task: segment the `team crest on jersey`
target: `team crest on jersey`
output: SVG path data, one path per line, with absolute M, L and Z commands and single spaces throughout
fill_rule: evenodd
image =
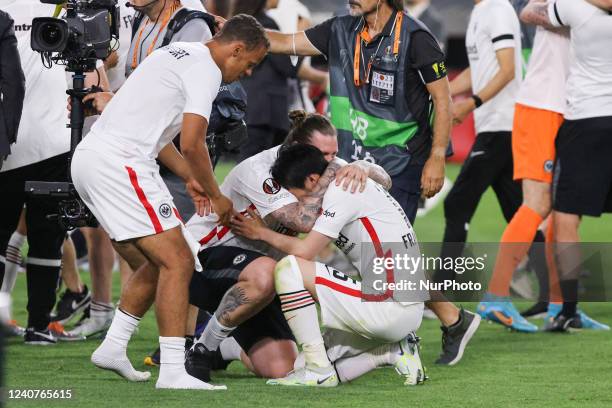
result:
M 264 181 L 263 186 L 263 191 L 267 194 L 273 195 L 278 193 L 281 189 L 281 187 L 278 183 L 277 181 L 272 178 L 269 178 Z
M 163 203 L 165 204 L 161 204 L 158 211 L 160 215 L 164 218 L 169 218 L 172 214 L 172 210 L 169 204 Z
M 551 160 L 547 160 L 544 164 L 544 168 L 545 172 L 550 173 L 552 173 L 553 169 L 553 161 Z
M 245 261 L 246 257 L 246 255 L 244 254 L 238 254 L 233 260 L 233 265 L 237 265 Z

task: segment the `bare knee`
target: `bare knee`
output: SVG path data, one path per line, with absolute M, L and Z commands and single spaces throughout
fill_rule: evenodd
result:
M 265 300 L 271 301 L 275 294 L 274 279 L 274 270 L 276 263 L 273 259 L 266 257 L 261 257 L 251 262 L 240 275 L 240 281 L 248 284 L 249 288 L 249 297 L 262 301 Z
M 270 338 L 266 338 L 253 345 L 249 351 L 248 355 L 253 367 L 255 374 L 264 378 L 280 378 L 286 376 L 294 367 L 294 363 L 297 356 L 297 348 L 294 342 L 290 340 L 275 340 Z
M 525 205 L 537 213 L 543 219 L 549 215 L 551 211 L 551 199 L 550 184 L 532 180 L 523 180 L 523 204 Z

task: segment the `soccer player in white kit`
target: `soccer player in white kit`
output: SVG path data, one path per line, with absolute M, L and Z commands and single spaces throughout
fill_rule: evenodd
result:
M 303 240 L 277 233 L 265 226 L 253 211 L 248 212 L 253 219 L 236 215 L 232 223 L 234 232 L 251 239 L 263 241 L 290 255 L 282 259 L 275 268 L 275 287 L 280 298 L 282 311 L 297 341 L 304 353 L 305 367 L 297 369 L 284 378 L 271 380 L 269 384 L 334 387 L 339 383 L 336 371 L 330 362 L 365 353 L 383 345 L 399 344 L 400 361 L 394 361 L 397 371 L 406 376 L 406 384 L 417 384 L 423 382 L 425 378 L 414 333 L 420 325 L 423 312 L 423 302 L 429 298 L 427 292 L 420 292 L 404 302 L 386 301 L 390 295 L 369 297 L 362 289 L 362 284 L 344 273 L 321 263 L 310 261 L 332 241 L 344 252 L 362 278 L 366 276 L 366 268 L 372 261 L 370 253 L 378 257 L 387 257 L 390 252 L 389 243 L 402 243 L 402 253 L 412 257 L 421 255 L 413 229 L 400 206 L 380 185 L 368 180 L 364 191 L 355 197 L 332 182 L 323 197 L 322 211 L 312 230 Z M 327 164 L 321 152 L 313 146 L 296 145 L 281 150 L 271 172 L 274 179 L 299 199 L 310 191 L 317 183 Z M 320 304 L 323 326 L 327 327 L 325 344 L 320 331 L 315 302 Z M 425 279 L 421 271 L 416 271 L 415 279 Z M 375 251 L 366 251 L 370 245 Z
M 146 381 L 151 373 L 135 371 L 126 355 L 127 344 L 140 319 L 155 301 L 160 336 L 161 364 L 157 388 L 215 389 L 210 385 L 188 375 L 184 367 L 184 340 L 188 297 L 188 285 L 195 266 L 194 253 L 200 245 L 185 233 L 169 192 L 160 178 L 156 158 L 186 181 L 201 215 L 205 212 L 204 206 L 211 205 L 223 224 L 227 224 L 233 211 L 231 201 L 221 193 L 216 182 L 204 140 L 212 105 L 222 80 L 232 82 L 250 73 L 266 54 L 269 44 L 261 25 L 249 16 L 239 16 L 228 21 L 218 35 L 207 43 L 175 43 L 156 51 L 142 63 L 108 105 L 90 132 L 76 150 L 72 164 L 72 177 L 77 191 L 113 241 L 114 247 L 135 271 L 123 291 L 118 309 L 104 341 L 92 355 L 92 362 L 98 367 L 114 371 L 130 381 Z M 182 157 L 171 141 L 180 130 Z

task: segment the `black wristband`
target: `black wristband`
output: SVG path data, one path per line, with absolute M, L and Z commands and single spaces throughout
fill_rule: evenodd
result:
M 482 100 L 479 96 L 474 94 L 470 97 L 474 100 L 476 108 L 477 108 L 483 105 L 483 101 Z

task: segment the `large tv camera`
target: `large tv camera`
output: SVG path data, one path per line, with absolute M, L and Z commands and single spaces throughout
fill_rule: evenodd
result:
M 82 98 L 93 90 L 85 88 L 85 72 L 95 71 L 97 60 L 110 56 L 112 40 L 119 40 L 119 8 L 116 0 L 41 0 L 42 3 L 53 4 L 65 4 L 66 13 L 64 18 L 41 17 L 33 19 L 31 34 L 31 48 L 41 53 L 44 65 L 48 68 L 54 63 L 66 66 L 66 71 L 72 72 L 73 87 L 66 92 L 70 95 L 71 107 L 70 123 L 71 133 L 71 142 L 68 166 L 68 182 L 51 182 L 27 181 L 25 187 L 27 193 L 37 197 L 58 200 L 58 213 L 47 215 L 51 219 L 56 219 L 65 230 L 88 226 L 97 226 L 96 220 L 79 196 L 71 181 L 70 172 L 70 162 L 77 145 L 82 139 L 82 132 L 85 114 Z
M 40 52 L 48 59 L 56 63 L 66 65 L 68 71 L 74 72 L 81 71 L 86 72 L 95 70 L 97 60 L 107 58 L 110 52 L 112 39 L 119 37 L 119 7 L 116 0 L 41 0 L 42 3 L 53 4 L 61 4 L 66 3 L 66 14 L 64 18 L 42 17 L 33 19 L 31 34 L 31 49 Z

